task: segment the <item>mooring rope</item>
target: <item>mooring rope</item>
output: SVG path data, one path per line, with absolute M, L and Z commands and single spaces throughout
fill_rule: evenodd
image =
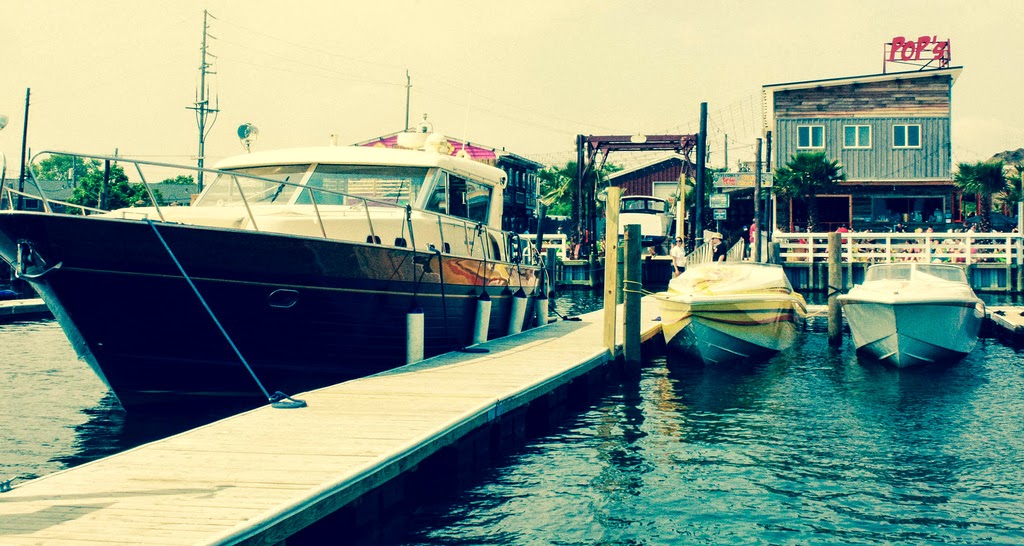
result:
M 248 371 L 264 395 L 273 407 L 285 409 L 298 408 L 307 406 L 305 401 L 293 398 L 277 390 L 273 395 L 268 392 L 238 348 L 215 315 L 201 294 L 196 286 L 166 242 L 153 222 L 147 218 L 146 220 L 152 228 L 158 239 L 211 318 L 239 359 Z

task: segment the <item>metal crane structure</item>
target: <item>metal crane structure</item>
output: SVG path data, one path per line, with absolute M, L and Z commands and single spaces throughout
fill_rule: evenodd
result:
M 581 251 L 589 256 L 593 256 L 596 239 L 598 176 L 590 176 L 598 172 L 604 164 L 610 152 L 673 151 L 684 156 L 690 162 L 689 153 L 697 147 L 698 135 L 675 135 L 577 136 L 577 172 L 575 193 L 572 205 L 572 216 L 575 223 L 575 235 L 581 246 Z

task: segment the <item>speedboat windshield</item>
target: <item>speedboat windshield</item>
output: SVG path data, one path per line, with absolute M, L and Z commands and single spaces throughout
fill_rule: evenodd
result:
M 870 267 L 866 273 L 865 282 L 889 280 L 908 281 L 910 280 L 912 264 L 893 264 L 891 265 L 880 265 Z
M 908 264 L 881 264 L 870 267 L 866 273 L 865 282 L 890 280 L 897 281 L 907 281 L 934 282 L 938 281 L 947 282 L 967 283 L 966 275 L 962 268 L 951 265 L 929 264 Z
M 280 166 L 263 166 L 234 169 L 230 172 L 249 176 L 234 176 L 230 174 L 218 174 L 196 202 L 194 206 L 234 206 L 243 204 L 242 195 L 248 205 L 281 205 L 288 204 L 295 192 L 300 189 L 298 185 L 310 165 L 282 165 Z
M 945 281 L 963 283 L 967 283 L 966 274 L 962 268 L 955 266 L 948 266 L 925 264 L 918 264 L 914 278 L 915 280 L 930 281 Z
M 779 292 L 788 293 L 792 292 L 792 287 L 782 267 L 755 264 L 734 263 L 712 263 L 690 267 L 681 275 L 669 282 L 669 291 L 681 294 L 706 295 L 717 295 L 759 292 Z

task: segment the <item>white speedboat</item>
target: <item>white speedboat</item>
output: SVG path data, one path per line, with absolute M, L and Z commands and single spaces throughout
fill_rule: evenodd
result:
M 707 364 L 714 364 L 768 357 L 792 345 L 806 318 L 806 303 L 801 295 L 794 292 L 781 266 L 746 262 L 714 262 L 691 267 L 670 282 L 668 290 L 655 296 L 661 307 L 662 328 L 667 347 L 682 350 L 698 357 Z
M 874 264 L 867 270 L 864 283 L 856 286 L 847 294 L 839 297 L 858 352 L 898 367 L 904 367 L 963 358 L 974 348 L 986 307 L 969 286 L 964 270 L 956 265 L 917 263 Z

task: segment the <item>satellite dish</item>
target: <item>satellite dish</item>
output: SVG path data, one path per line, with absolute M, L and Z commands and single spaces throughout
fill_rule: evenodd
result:
M 7 124 L 9 119 L 7 115 L 0 115 L 0 130 L 2 130 Z
M 250 123 L 244 123 L 237 128 L 237 135 L 247 152 L 249 152 L 252 144 L 257 138 L 259 134 L 258 128 Z

